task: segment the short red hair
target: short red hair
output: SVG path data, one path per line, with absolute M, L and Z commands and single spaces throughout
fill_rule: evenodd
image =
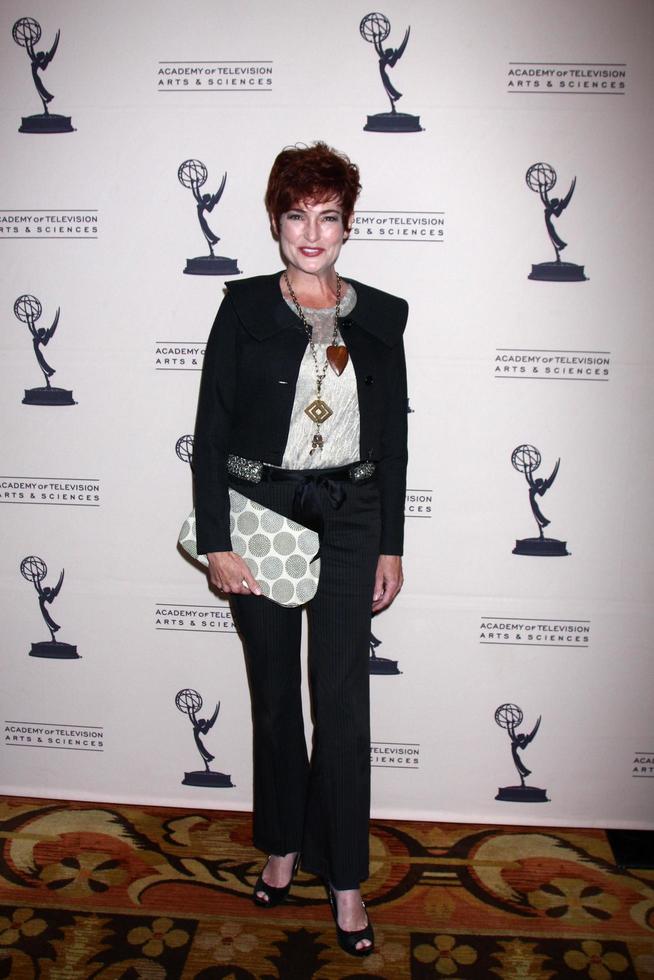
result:
M 358 167 L 344 154 L 338 152 L 319 140 L 310 146 L 296 146 L 285 148 L 276 158 L 270 173 L 264 203 L 272 220 L 277 226 L 282 215 L 302 202 L 321 203 L 336 197 L 341 204 L 345 229 L 349 229 L 356 201 L 361 189 Z

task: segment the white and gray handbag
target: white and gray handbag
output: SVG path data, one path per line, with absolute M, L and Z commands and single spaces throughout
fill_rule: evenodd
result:
M 232 550 L 243 558 L 261 589 L 263 595 L 284 606 L 295 607 L 304 604 L 313 598 L 317 589 L 320 570 L 320 559 L 316 557 L 319 549 L 319 538 L 317 533 L 246 497 L 230 488 L 230 529 Z M 179 544 L 189 556 L 207 567 L 208 561 L 205 555 L 197 553 L 194 510 L 183 523 L 179 536 Z

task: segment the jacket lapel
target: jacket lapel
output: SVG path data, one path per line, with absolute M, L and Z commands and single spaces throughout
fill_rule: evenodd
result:
M 301 323 L 285 301 L 279 287 L 279 272 L 272 275 L 255 277 L 243 280 L 236 280 L 226 283 L 226 289 L 241 323 L 251 336 L 262 341 L 283 330 L 290 329 L 304 334 Z
M 301 324 L 282 296 L 279 281 L 280 272 L 271 275 L 231 281 L 226 284 L 226 289 L 241 322 L 247 331 L 258 340 L 264 340 L 283 330 L 289 329 L 303 333 Z M 392 348 L 401 340 L 405 324 L 407 307 L 404 301 L 352 279 L 348 279 L 357 292 L 357 302 L 351 314 L 341 320 L 344 342 L 350 324 L 354 324 Z
M 353 310 L 342 322 L 347 332 L 346 322 L 351 321 L 389 347 L 393 347 L 400 342 L 406 322 L 407 306 L 404 301 L 354 280 L 349 279 L 357 294 L 357 301 Z

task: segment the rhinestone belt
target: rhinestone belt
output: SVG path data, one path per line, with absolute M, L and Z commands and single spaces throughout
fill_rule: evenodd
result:
M 332 480 L 344 481 L 356 484 L 369 480 L 376 474 L 376 464 L 371 461 L 360 461 L 346 466 L 329 469 L 319 469 L 302 471 L 290 470 L 272 466 L 263 462 L 244 458 L 230 453 L 227 458 L 227 470 L 228 474 L 238 479 L 254 484 L 269 480 L 275 481 L 296 480 L 299 475 L 312 474 L 327 477 Z

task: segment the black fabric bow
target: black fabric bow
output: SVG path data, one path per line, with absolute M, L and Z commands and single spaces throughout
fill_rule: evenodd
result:
M 330 505 L 334 510 L 338 510 L 344 502 L 347 496 L 344 483 L 331 479 L 318 471 L 314 474 L 306 474 L 299 478 L 295 491 L 292 508 L 293 518 L 297 523 L 316 531 L 321 539 L 324 531 L 324 521 L 320 504 L 319 488 L 324 489 Z

